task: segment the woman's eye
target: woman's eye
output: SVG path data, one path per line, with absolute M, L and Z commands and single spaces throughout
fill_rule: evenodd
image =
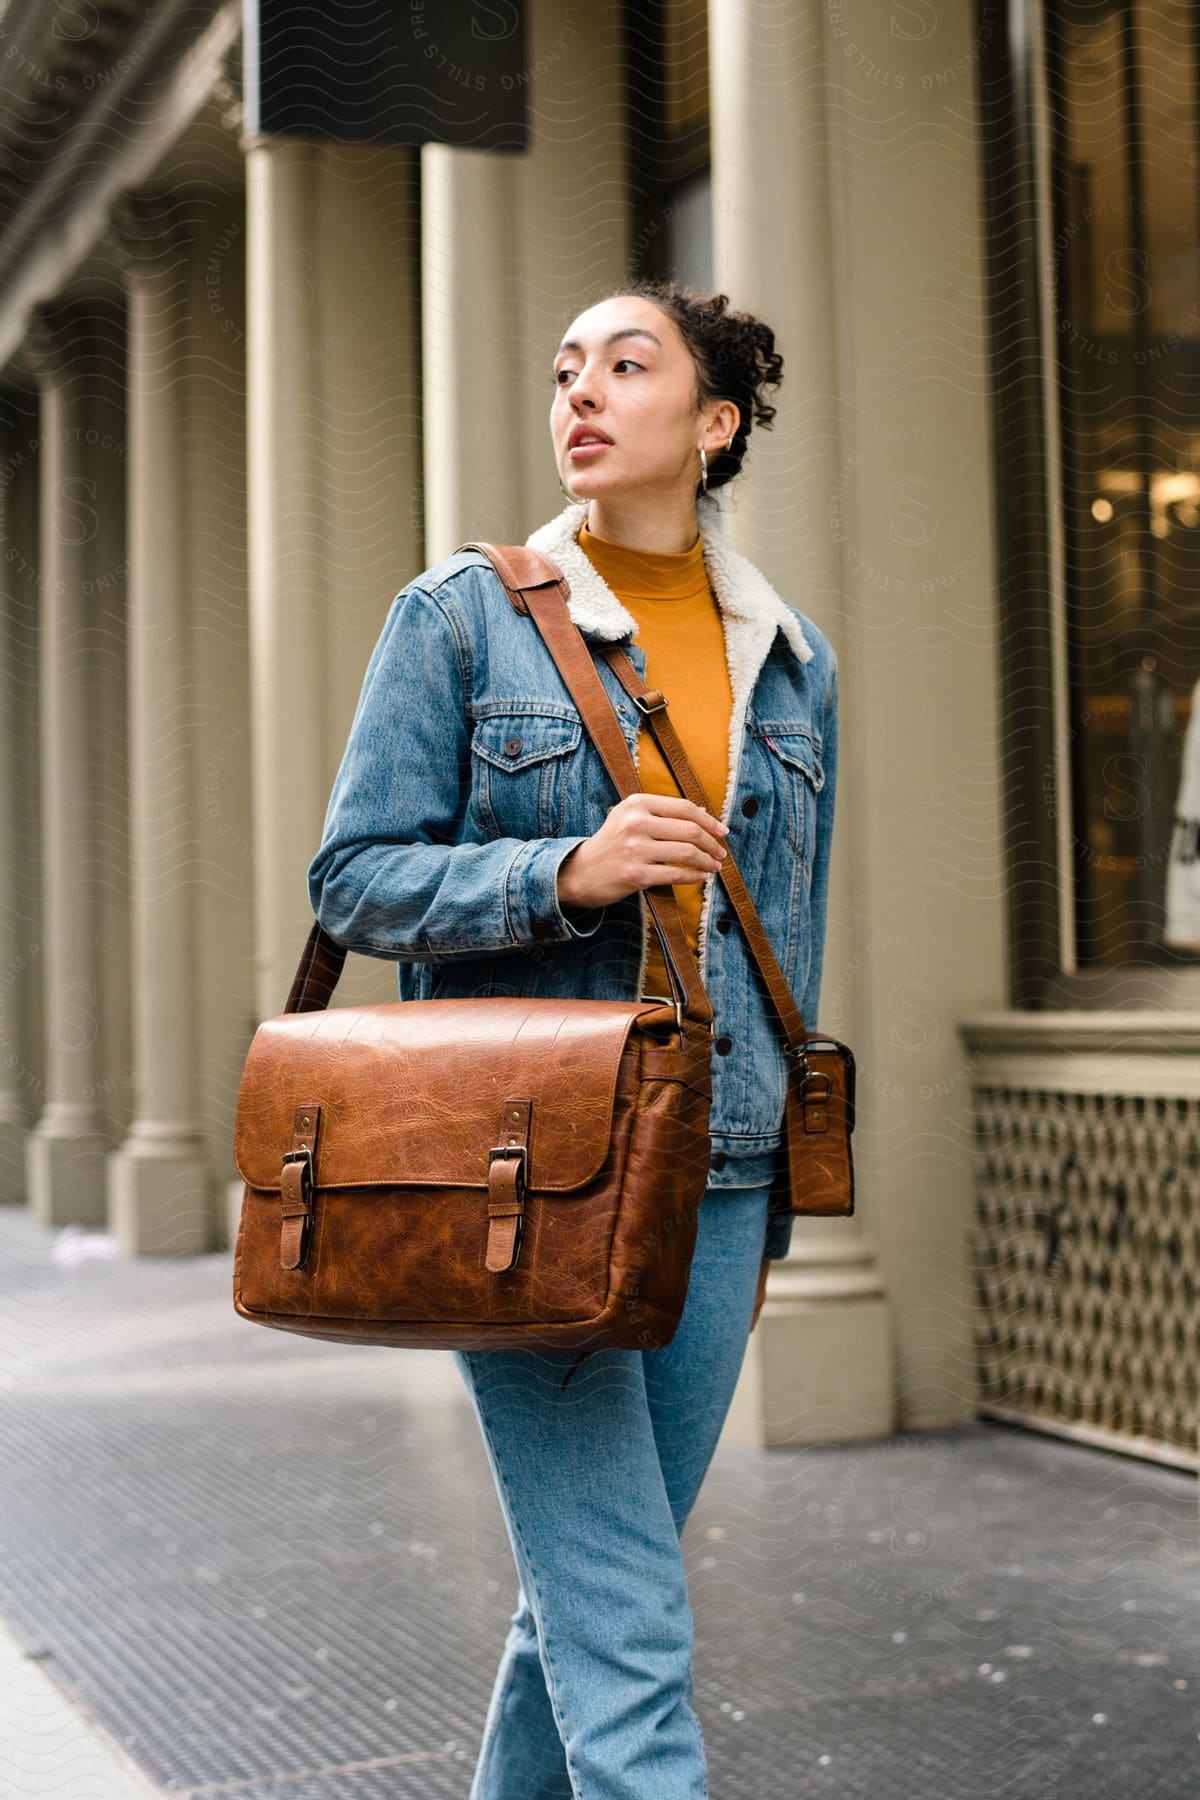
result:
M 553 377 L 554 386 L 563 386 L 565 377 L 576 372 L 568 368 L 557 370 Z M 618 359 L 613 366 L 619 369 L 623 364 L 637 370 L 645 367 L 634 359 L 627 357 Z

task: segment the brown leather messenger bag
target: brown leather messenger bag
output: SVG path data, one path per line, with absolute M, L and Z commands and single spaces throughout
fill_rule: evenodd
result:
M 232 1273 L 235 1310 L 248 1321 L 317 1338 L 363 1343 L 452 1348 L 654 1348 L 670 1342 L 682 1313 L 709 1163 L 713 1013 L 669 883 L 643 890 L 675 995 L 673 1003 L 489 995 L 328 1008 L 348 952 L 316 921 L 311 929 L 283 1013 L 260 1023 L 246 1056 L 236 1102 L 234 1155 L 244 1191 Z M 807 1030 L 730 851 L 718 871 L 780 1025 L 788 1067 L 784 1126 L 790 1207 L 794 1213 L 848 1216 L 853 1210 L 854 1058 L 845 1043 Z M 589 649 L 568 613 L 566 580 L 551 559 L 527 547 L 471 543 L 491 560 L 513 606 L 539 629 L 621 798 L 640 789 L 636 766 Z M 601 652 L 644 717 L 687 799 L 713 810 L 671 724 L 664 695 L 645 686 L 624 650 L 612 643 Z

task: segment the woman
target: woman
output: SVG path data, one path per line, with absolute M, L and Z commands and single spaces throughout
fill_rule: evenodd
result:
M 397 958 L 401 998 L 506 993 L 625 999 L 671 993 L 642 892 L 671 882 L 714 1010 L 712 1153 L 684 1314 L 672 1342 L 654 1351 L 597 1351 L 568 1385 L 571 1352 L 452 1352 L 478 1416 L 521 1581 L 487 1716 L 471 1800 L 687 1800 L 707 1794 L 704 1747 L 692 1700 L 692 1623 L 679 1540 L 728 1410 L 770 1261 L 786 1255 L 791 1223 L 780 1156 L 785 1072 L 779 1029 L 715 874 L 729 842 L 806 1023 L 817 1023 L 837 755 L 837 663 L 829 641 L 726 542 L 715 492 L 739 472 L 752 426 L 774 419 L 762 391 L 781 382 L 782 362 L 768 325 L 675 283 L 633 282 L 573 319 L 552 361 L 551 440 L 569 506 L 527 538 L 567 574 L 571 616 L 588 641 L 620 640 L 645 681 L 661 688 L 713 810 L 686 801 L 604 658 L 596 665 L 634 753 L 644 790 L 619 801 L 536 628 L 512 609 L 485 556 L 460 550 L 417 577 L 396 599 L 368 667 L 309 881 L 313 910 L 334 937 L 358 951 Z

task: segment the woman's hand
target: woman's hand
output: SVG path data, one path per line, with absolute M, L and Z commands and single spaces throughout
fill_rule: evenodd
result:
M 625 797 L 611 808 L 603 826 L 566 856 L 558 870 L 558 894 L 561 905 L 587 908 L 605 905 L 652 886 L 702 881 L 717 868 L 727 852 L 722 841 L 729 829 L 704 809 L 683 798 L 638 791 Z
M 764 1301 L 767 1280 L 771 1258 L 764 1257 L 761 1264 L 750 1330 L 753 1331 L 757 1324 Z

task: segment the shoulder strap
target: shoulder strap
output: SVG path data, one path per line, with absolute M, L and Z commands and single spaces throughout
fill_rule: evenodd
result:
M 640 783 L 623 734 L 584 640 L 571 619 L 565 603 L 569 590 L 564 576 L 551 559 L 527 546 L 499 546 L 480 542 L 458 547 L 481 549 L 494 564 L 516 610 L 530 615 L 541 632 L 621 795 L 639 790 Z M 727 852 L 717 872 L 744 932 L 752 958 L 764 982 L 790 1053 L 801 1057 L 808 1034 L 790 987 L 773 951 L 731 850 Z M 608 643 L 600 652 L 646 719 L 683 795 L 717 816 L 668 716 L 668 702 L 660 690 L 648 688 L 620 644 Z M 664 934 L 657 910 L 657 895 L 667 895 L 681 936 L 685 935 L 670 885 L 646 891 L 662 939 Z M 684 938 L 687 955 L 699 978 L 698 964 Z
M 459 549 L 479 549 L 492 563 L 516 611 L 531 616 L 556 664 L 620 797 L 642 790 L 629 747 L 591 655 L 566 606 L 567 584 L 564 576 L 550 558 L 526 546 L 500 546 L 482 541 L 458 545 Z M 682 1012 L 712 1030 L 713 1011 L 700 978 L 698 962 L 688 941 L 672 886 L 668 883 L 643 890 L 664 953 L 664 961 Z
M 718 874 L 744 932 L 752 958 L 766 986 L 790 1049 L 798 1053 L 808 1034 L 789 985 L 779 965 L 735 859 L 730 851 L 722 861 Z M 658 690 L 648 689 L 623 649 L 613 642 L 601 651 L 623 686 L 643 712 L 664 757 L 684 796 L 718 817 L 669 717 L 667 698 Z

